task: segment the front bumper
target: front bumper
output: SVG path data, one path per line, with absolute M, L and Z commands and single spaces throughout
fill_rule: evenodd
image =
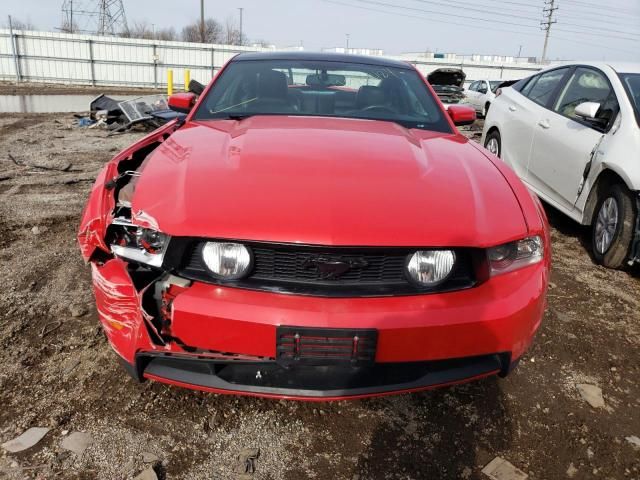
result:
M 419 390 L 466 381 L 498 373 L 506 374 L 529 346 L 543 316 L 549 265 L 542 263 L 493 278 L 471 289 L 446 293 L 396 297 L 364 298 L 328 298 L 268 293 L 216 286 L 196 282 L 176 296 L 171 307 L 171 341 L 162 344 L 142 306 L 143 290 L 137 290 L 122 260 L 114 259 L 101 266 L 93 265 L 93 280 L 99 315 L 109 341 L 134 377 L 152 379 L 181 386 L 223 393 L 236 393 L 283 398 L 328 399 L 351 398 Z M 276 334 L 278 327 L 287 325 L 327 329 L 375 329 L 377 336 L 375 362 L 370 365 L 282 365 L 276 361 Z

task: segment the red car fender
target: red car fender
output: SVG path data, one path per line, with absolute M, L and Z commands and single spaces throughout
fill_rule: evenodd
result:
M 97 248 L 109 253 L 109 248 L 104 241 L 106 230 L 112 219 L 112 212 L 115 206 L 114 189 L 106 188 L 106 184 L 115 178 L 118 174 L 118 165 L 122 160 L 129 159 L 138 150 L 156 142 L 162 143 L 180 125 L 174 120 L 155 130 L 118 154 L 107 163 L 96 179 L 82 214 L 77 238 L 84 260 L 88 262 Z

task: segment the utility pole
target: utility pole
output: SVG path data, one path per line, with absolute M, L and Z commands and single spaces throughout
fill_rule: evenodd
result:
M 545 0 L 545 7 L 543 10 L 543 20 L 541 23 L 541 27 L 545 32 L 545 37 L 543 50 L 541 60 L 542 63 L 544 63 L 546 59 L 547 50 L 551 27 L 551 26 L 558 21 L 553 19 L 554 13 L 559 8 L 556 6 L 556 0 Z
M 519 45 L 519 49 L 518 54 L 516 58 L 520 58 L 522 49 L 523 46 L 521 45 Z
M 349 54 L 349 44 L 350 34 L 348 33 L 344 35 L 346 35 L 346 48 L 345 53 Z
M 239 45 L 243 45 L 243 9 L 241 6 L 239 9 L 238 7 L 239 13 Z
M 205 43 L 205 27 L 204 6 L 204 0 L 200 0 L 200 23 L 201 39 L 201 43 Z
M 70 18 L 69 33 L 73 34 L 74 33 L 73 20 L 73 0 L 70 0 Z

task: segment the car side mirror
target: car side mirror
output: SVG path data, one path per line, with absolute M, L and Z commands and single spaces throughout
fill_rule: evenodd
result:
M 448 113 L 454 124 L 454 125 L 459 126 L 469 125 L 475 122 L 476 118 L 476 110 L 472 107 L 460 105 L 450 105 L 448 108 Z
M 185 93 L 176 93 L 170 96 L 168 100 L 168 105 L 171 110 L 181 113 L 189 113 L 193 107 L 195 103 L 196 99 L 196 94 L 189 92 Z
M 583 102 L 576 106 L 574 111 L 575 115 L 582 118 L 586 120 L 595 120 L 599 109 L 600 109 L 600 103 L 594 102 Z

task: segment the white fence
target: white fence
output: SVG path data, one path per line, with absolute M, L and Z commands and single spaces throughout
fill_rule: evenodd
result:
M 0 80 L 112 86 L 147 87 L 164 88 L 167 83 L 167 69 L 173 69 L 175 86 L 181 86 L 183 82 L 183 70 L 190 69 L 192 78 L 206 84 L 229 58 L 242 51 L 269 51 L 270 49 L 238 46 L 131 39 L 57 33 L 0 29 Z M 513 63 L 469 62 L 463 63 L 442 59 L 427 60 L 414 57 L 405 59 L 414 64 L 424 74 L 441 67 L 463 67 L 469 79 L 513 79 L 525 77 L 542 67 L 538 65 Z

